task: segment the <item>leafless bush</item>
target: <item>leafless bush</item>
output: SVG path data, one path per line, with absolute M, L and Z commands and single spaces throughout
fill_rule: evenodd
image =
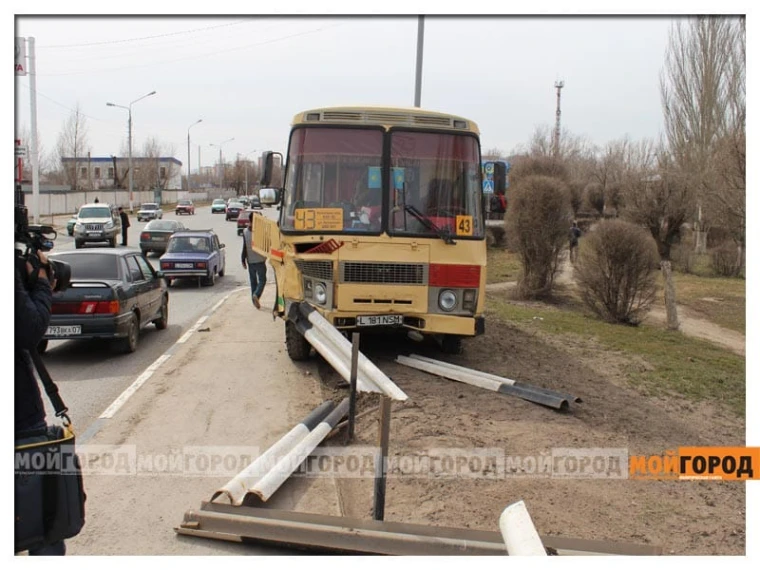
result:
M 724 277 L 736 277 L 740 275 L 741 271 L 741 263 L 737 245 L 727 242 L 715 248 L 710 252 L 713 271 L 718 275 Z
M 575 274 L 583 302 L 599 317 L 610 322 L 635 325 L 639 323 L 653 302 L 657 291 L 656 279 L 659 256 L 654 241 L 647 231 L 630 223 L 619 220 L 606 220 L 599 223 L 595 230 L 585 238 L 575 270 Z
M 605 204 L 604 187 L 599 183 L 589 183 L 584 190 L 584 198 L 587 204 L 601 216 L 603 213 Z
M 509 247 L 519 254 L 522 266 L 522 273 L 518 281 L 517 294 L 523 298 L 542 298 L 550 295 L 559 266 L 559 255 L 567 245 L 569 228 L 571 223 L 571 211 L 567 189 L 561 180 L 543 175 L 526 175 L 511 187 L 512 198 L 506 219 L 506 224 Z
M 510 190 L 515 185 L 519 184 L 520 180 L 529 176 L 543 176 L 556 178 L 566 182 L 569 178 L 568 168 L 564 162 L 551 156 L 535 155 L 518 157 L 512 163 L 510 171 Z
M 675 269 L 683 273 L 692 274 L 694 271 L 694 266 L 696 258 L 696 255 L 693 248 L 687 244 L 681 243 L 671 247 L 671 260 Z

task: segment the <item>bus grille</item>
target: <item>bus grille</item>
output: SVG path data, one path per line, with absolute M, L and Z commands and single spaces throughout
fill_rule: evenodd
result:
M 342 262 L 340 266 L 341 274 L 341 282 L 348 283 L 370 283 L 427 285 L 427 265 L 423 264 L 397 263 L 348 262 Z
M 333 281 L 333 265 L 331 261 L 313 261 L 295 260 L 296 265 L 303 276 L 310 277 L 327 281 Z

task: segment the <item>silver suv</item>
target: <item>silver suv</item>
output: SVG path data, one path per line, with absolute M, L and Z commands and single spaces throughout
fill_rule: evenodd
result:
M 107 242 L 110 247 L 115 247 L 117 237 L 121 232 L 121 219 L 115 206 L 101 203 L 92 203 L 83 205 L 79 210 L 73 232 L 75 247 L 78 249 L 86 243 L 95 242 Z

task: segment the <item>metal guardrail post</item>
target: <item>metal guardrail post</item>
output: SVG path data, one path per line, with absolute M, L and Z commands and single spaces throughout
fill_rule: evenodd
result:
M 348 425 L 346 440 L 346 444 L 353 441 L 355 430 L 356 402 L 357 379 L 358 373 L 358 361 L 360 338 L 359 333 L 354 332 L 352 335 L 352 352 L 350 382 Z
M 386 396 L 381 396 L 380 421 L 380 434 L 379 449 L 376 454 L 374 489 L 374 497 L 373 518 L 380 521 L 384 520 L 384 516 L 386 489 L 386 474 L 390 429 L 391 399 Z

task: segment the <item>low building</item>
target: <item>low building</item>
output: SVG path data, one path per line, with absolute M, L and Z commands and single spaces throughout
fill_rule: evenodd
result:
M 128 188 L 128 181 L 129 159 L 125 157 L 84 157 L 80 158 L 64 157 L 61 160 L 71 185 L 74 189 L 94 191 L 103 189 Z M 132 157 L 133 177 L 133 187 L 134 191 L 150 190 L 158 188 L 165 190 L 182 190 L 182 162 L 172 157 Z

